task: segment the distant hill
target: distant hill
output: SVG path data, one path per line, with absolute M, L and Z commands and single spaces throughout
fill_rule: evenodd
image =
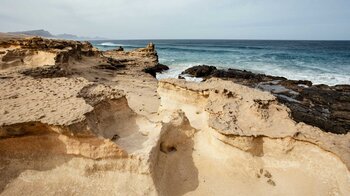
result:
M 14 34 L 21 34 L 35 36 L 50 37 L 56 37 L 49 32 L 45 30 L 41 29 L 42 30 L 31 30 L 27 31 L 13 32 L 9 32 L 7 33 Z
M 63 33 L 65 34 L 59 34 L 54 37 L 56 37 L 64 39 L 79 39 L 79 36 L 71 34 L 69 34 Z
M 65 34 L 67 33 L 55 35 L 52 34 L 48 31 L 41 29 L 39 30 L 19 31 L 17 32 L 7 32 L 10 34 L 18 34 L 34 36 L 39 36 L 49 38 L 65 39 L 72 40 L 106 40 L 107 38 L 100 37 L 96 37 L 90 38 L 92 37 L 87 37 L 79 36 L 71 34 Z

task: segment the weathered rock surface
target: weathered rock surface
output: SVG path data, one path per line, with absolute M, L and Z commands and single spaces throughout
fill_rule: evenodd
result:
M 20 71 L 20 73 L 25 75 L 30 76 L 34 78 L 47 78 L 62 77 L 67 76 L 70 74 L 69 71 L 60 66 L 56 65 L 52 66 L 48 65 L 50 66 L 45 66 L 39 67 L 26 69 L 22 71 Z
M 118 60 L 127 61 L 131 64 L 136 61 L 139 63 L 132 64 L 136 67 L 146 68 L 151 67 L 152 67 L 158 64 L 158 56 L 153 43 L 149 43 L 145 48 L 136 49 L 132 51 L 116 50 L 109 50 L 102 53 L 107 57 L 111 57 Z
M 154 194 L 155 189 L 146 187 L 152 187 L 152 178 L 149 174 L 150 170 L 148 155 L 153 148 L 153 144 L 157 137 L 158 123 L 153 123 L 142 115 L 150 117 L 157 112 L 159 101 L 156 91 L 157 81 L 150 75 L 141 71 L 146 68 L 143 60 L 134 53 L 133 60 L 122 54 L 117 58 L 106 57 L 87 43 L 72 41 L 51 40 L 39 38 L 11 38 L 1 41 L 1 64 L 0 102 L 2 106 L 0 110 L 0 193 L 4 195 L 36 195 L 40 194 L 51 195 L 63 194 L 67 195 L 80 194 L 107 195 L 132 193 L 132 189 L 125 189 L 121 192 L 122 182 L 114 189 L 115 183 L 109 184 L 105 181 L 124 182 L 137 178 L 142 181 L 132 188 L 138 192 Z M 28 181 L 21 181 L 22 177 L 35 179 Z M 152 129 L 156 133 L 149 133 Z M 67 187 L 63 191 L 62 186 Z
M 349 149 L 350 133 L 341 135 L 325 132 L 318 128 L 291 119 L 289 109 L 278 101 L 272 94 L 242 85 L 219 79 L 210 79 L 202 83 L 195 83 L 172 79 L 158 81 L 144 70 L 149 70 L 151 74 L 167 68 L 158 64 L 155 47 L 151 44 L 145 48 L 129 52 L 121 51 L 112 51 L 100 52 L 86 45 L 94 55 L 87 54 L 79 49 L 57 49 L 56 45 L 62 45 L 61 41 L 34 38 L 34 42 L 19 38 L 18 42 L 28 43 L 37 42 L 38 48 L 33 47 L 18 55 L 7 56 L 7 62 L 1 62 L 0 81 L 0 195 L 211 195 L 215 194 L 224 195 L 350 195 L 350 189 L 350 156 Z M 68 61 L 51 61 L 63 50 L 68 52 Z M 9 44 L 5 48 L 0 48 L 3 55 L 17 46 Z M 71 44 L 85 44 L 78 42 L 64 43 L 61 47 Z M 341 92 L 347 86 L 337 86 L 338 91 Z M 51 43 L 44 50 L 41 43 Z M 290 89 L 294 87 L 295 83 L 288 83 Z M 40 57 L 31 58 L 38 52 Z M 347 114 L 337 113 L 342 117 Z M 19 62 L 16 65 L 8 62 Z M 332 105 L 337 108 L 342 106 Z
M 234 69 L 223 70 L 219 70 L 212 66 L 196 66 L 187 70 L 182 73 L 191 75 L 195 77 L 205 77 L 207 78 L 214 77 L 232 81 L 240 84 L 270 92 L 276 96 L 280 102 L 286 105 L 290 108 L 293 119 L 299 122 L 304 122 L 311 125 L 316 126 L 326 131 L 341 134 L 350 132 L 350 85 L 338 85 L 334 86 L 320 85 L 314 85 L 309 81 L 301 81 L 287 80 L 286 78 L 253 73 L 253 72 Z M 199 72 L 201 76 L 197 76 Z
M 0 62 L 0 66 L 2 69 L 16 66 L 37 67 L 45 65 L 57 65 L 68 64 L 70 60 L 80 60 L 84 56 L 91 56 L 96 55 L 100 52 L 93 48 L 91 44 L 87 42 L 70 41 L 62 40 L 54 40 L 46 39 L 38 37 L 29 38 L 2 40 L 0 42 L 1 53 L 0 56 L 1 60 Z
M 330 186 L 326 193 L 336 194 L 337 191 L 330 191 L 335 184 L 331 185 L 333 179 L 324 172 L 316 172 L 324 170 L 318 167 L 332 169 L 336 168 L 331 165 L 322 165 L 331 159 L 322 156 L 330 152 L 331 157 L 335 155 L 350 168 L 350 155 L 348 146 L 350 139 L 350 133 L 344 135 L 325 132 L 318 128 L 303 123 L 297 122 L 290 118 L 289 109 L 284 105 L 278 102 L 276 97 L 267 92 L 219 79 L 213 78 L 200 83 L 190 82 L 182 80 L 172 79 L 161 80 L 158 91 L 161 97 L 161 114 L 167 114 L 180 109 L 187 118 L 192 128 L 196 130 L 191 143 L 186 144 L 192 146 L 193 152 L 189 152 L 193 158 L 193 162 L 189 160 L 188 167 L 197 166 L 191 169 L 178 165 L 173 167 L 184 168 L 183 178 L 187 178 L 197 172 L 200 178 L 191 178 L 198 188 L 193 190 L 192 184 L 180 186 L 176 191 L 182 191 L 185 186 L 195 195 L 206 195 L 212 190 L 220 189 L 222 194 L 229 195 L 236 191 L 244 195 L 256 194 L 263 195 L 273 192 L 278 193 L 303 195 L 308 188 L 304 187 L 296 192 L 290 193 L 285 191 L 296 190 L 291 187 L 306 185 L 310 187 L 321 178 Z M 237 148 L 251 155 L 240 160 L 241 155 L 229 147 Z M 254 178 L 266 183 L 270 188 L 264 189 L 254 182 Z M 247 179 L 248 183 L 239 183 L 235 179 Z M 219 188 L 227 185 L 231 187 L 227 191 Z M 255 170 L 255 177 L 248 177 L 250 172 Z M 349 180 L 344 185 L 344 190 L 348 190 Z M 320 194 L 317 189 L 308 194 Z M 186 162 L 185 153 L 181 157 Z M 314 178 L 315 173 L 319 173 L 319 177 Z M 179 177 L 175 177 L 176 181 L 181 181 Z M 172 162 L 176 163 L 177 159 L 173 158 Z M 218 179 L 217 173 L 222 173 Z M 283 178 L 289 179 L 285 182 Z

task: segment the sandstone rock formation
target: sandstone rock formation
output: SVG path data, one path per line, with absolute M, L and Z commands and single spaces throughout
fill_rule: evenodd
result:
M 117 59 L 124 58 L 122 59 L 127 59 L 130 63 L 138 61 L 137 65 L 135 62 L 134 66 L 136 66 L 144 68 L 152 66 L 158 64 L 158 56 L 153 43 L 149 43 L 145 48 L 141 48 L 131 51 L 117 50 L 113 50 L 105 51 L 103 55 Z
M 161 111 L 168 114 L 180 109 L 188 119 L 189 123 L 196 131 L 193 137 L 193 164 L 198 175 L 197 188 L 190 193 L 197 195 L 209 195 L 216 191 L 224 195 L 230 195 L 234 193 L 245 195 L 263 195 L 274 194 L 293 195 L 344 194 L 345 192 L 333 191 L 334 184 L 332 174 L 323 171 L 335 168 L 330 165 L 326 166 L 333 158 L 345 164 L 343 172 L 347 173 L 350 165 L 350 155 L 348 145 L 350 134 L 340 135 L 325 132 L 316 127 L 293 121 L 289 115 L 289 109 L 284 105 L 279 103 L 275 97 L 269 93 L 218 79 L 211 79 L 201 83 L 187 82 L 183 80 L 167 79 L 160 82 L 158 91 L 161 97 Z M 311 190 L 307 188 L 318 183 L 322 179 L 326 182 L 316 186 L 325 188 L 326 184 L 331 186 L 323 190 L 315 189 Z M 344 191 L 349 189 L 349 181 L 344 182 Z M 343 179 L 349 179 L 348 173 Z M 182 173 L 183 178 L 186 178 L 186 174 Z M 314 178 L 317 172 L 319 177 Z M 301 189 L 293 189 L 298 186 Z
M 290 118 L 291 110 L 273 94 L 225 80 L 209 79 L 201 83 L 172 79 L 158 81 L 151 75 L 159 69 L 158 57 L 153 44 L 131 52 L 115 51 L 99 52 L 87 43 L 30 38 L 7 39 L 1 44 L 0 79 L 0 195 L 217 195 L 350 195 L 350 150 L 349 146 L 350 134 L 334 134 Z
M 33 67 L 38 67 L 46 65 L 64 64 L 68 64 L 71 59 L 78 60 L 82 58 L 82 56 L 92 56 L 99 52 L 93 48 L 91 44 L 87 42 L 68 41 L 62 40 L 53 40 L 45 39 L 38 37 L 33 38 L 21 39 L 13 39 L 0 41 L 0 48 L 1 68 L 11 68 L 16 66 Z

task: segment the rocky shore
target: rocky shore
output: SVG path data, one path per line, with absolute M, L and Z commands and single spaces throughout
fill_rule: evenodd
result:
M 282 78 L 238 70 L 220 70 L 212 66 L 197 66 L 186 70 L 183 74 L 206 78 L 203 82 L 198 83 L 177 79 L 166 79 L 158 81 L 155 77 L 157 73 L 170 69 L 165 65 L 159 64 L 155 45 L 151 43 L 144 48 L 128 51 L 121 49 L 99 51 L 87 42 L 44 39 L 39 37 L 7 37 L 0 40 L 0 195 L 215 195 L 350 195 L 350 152 L 349 85 L 332 86 L 314 85 L 308 81 L 293 81 Z
M 182 74 L 187 74 L 194 77 L 203 77 L 207 79 L 213 77 L 231 81 L 236 83 L 270 92 L 277 97 L 278 101 L 288 106 L 291 111 L 291 115 L 294 120 L 298 122 L 304 122 L 311 125 L 316 126 L 326 131 L 339 134 L 347 134 L 350 130 L 350 85 L 338 85 L 334 86 L 320 85 L 313 85 L 311 81 L 289 80 L 283 77 L 271 76 L 263 74 L 253 73 L 249 71 L 233 69 L 221 70 L 213 66 L 203 65 L 192 67 L 184 71 Z

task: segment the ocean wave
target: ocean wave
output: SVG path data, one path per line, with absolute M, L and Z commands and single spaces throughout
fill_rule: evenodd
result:
M 176 60 L 172 58 L 168 59 L 169 58 L 159 58 L 159 61 L 162 62 L 175 62 Z
M 274 64 L 269 64 L 261 62 L 255 64 L 253 63 L 248 66 L 236 65 L 235 68 L 240 69 L 246 69 L 253 72 L 266 74 L 276 76 L 280 76 L 285 77 L 289 79 L 296 80 L 307 80 L 311 81 L 315 84 L 325 84 L 329 85 L 344 84 L 350 84 L 350 76 L 344 73 L 331 73 L 331 71 L 320 67 L 304 66 L 286 66 Z
M 194 52 L 203 53 L 232 53 L 237 52 L 235 53 L 240 53 L 240 51 L 230 50 L 231 49 L 210 48 L 195 48 L 177 47 L 167 47 L 159 46 L 158 49 L 170 51 L 175 52 L 189 52 L 196 53 Z
M 238 46 L 236 47 L 232 47 L 235 48 L 240 49 L 255 50 L 265 50 L 269 48 L 263 47 L 249 46 Z
M 104 42 L 96 45 L 107 47 L 111 47 L 122 46 L 126 46 L 122 44 L 119 44 L 111 42 Z

